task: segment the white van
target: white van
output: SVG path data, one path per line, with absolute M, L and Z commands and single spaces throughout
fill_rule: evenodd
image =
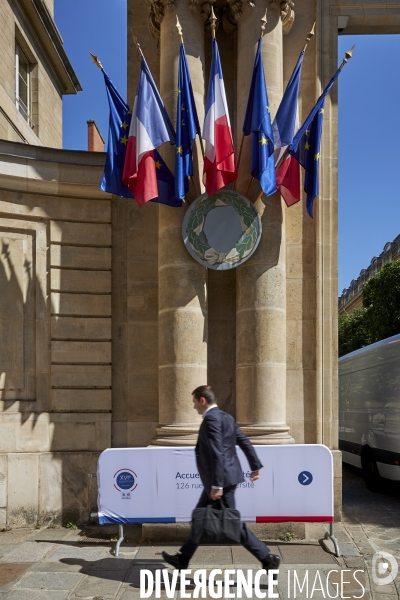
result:
M 392 480 L 400 480 L 400 335 L 396 335 L 346 355 L 339 359 L 339 448 L 342 452 L 343 461 L 362 468 L 367 487 L 375 492 L 379 489 L 380 477 Z

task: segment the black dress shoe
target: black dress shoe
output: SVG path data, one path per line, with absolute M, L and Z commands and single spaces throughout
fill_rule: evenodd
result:
M 183 569 L 187 569 L 189 563 L 188 559 L 183 555 L 184 554 L 178 553 L 174 555 L 171 555 L 166 552 L 162 551 L 162 556 L 165 562 L 166 562 L 175 568 L 180 570 Z
M 268 570 L 273 569 L 279 569 L 279 564 L 280 566 L 281 559 L 279 555 L 269 554 L 266 558 L 262 563 L 262 567 L 268 572 Z M 274 581 L 278 579 L 278 574 L 274 574 L 273 577 Z

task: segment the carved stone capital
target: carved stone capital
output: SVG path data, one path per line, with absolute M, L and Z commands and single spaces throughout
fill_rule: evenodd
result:
M 280 3 L 280 8 L 283 34 L 287 34 L 291 29 L 293 25 L 295 16 L 294 7 L 294 0 L 287 0 Z
M 149 29 L 152 37 L 158 40 L 160 39 L 160 31 L 161 23 L 163 19 L 164 15 L 164 5 L 162 0 L 145 0 L 150 9 L 149 12 Z
M 270 3 L 270 7 L 274 9 L 279 9 L 282 23 L 283 34 L 287 34 L 292 28 L 295 16 L 294 7 L 294 0 L 272 0 Z
M 232 33 L 237 29 L 237 23 L 242 15 L 242 0 L 226 0 L 226 3 L 216 3 L 215 0 L 207 0 L 201 4 L 201 15 L 206 23 L 206 30 L 210 30 L 209 24 L 207 23 L 209 18 L 212 5 L 217 18 L 216 29 L 218 30 L 219 25 L 221 24 L 225 32 L 230 35 Z

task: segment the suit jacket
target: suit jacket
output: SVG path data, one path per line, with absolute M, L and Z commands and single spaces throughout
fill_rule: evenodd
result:
M 244 481 L 242 470 L 236 451 L 236 444 L 242 449 L 246 456 L 252 471 L 258 470 L 263 467 L 248 437 L 240 431 L 233 417 L 216 407 L 206 413 L 200 428 L 196 449 L 196 458 L 199 474 L 205 489 L 208 493 L 212 486 L 225 487 L 238 484 Z

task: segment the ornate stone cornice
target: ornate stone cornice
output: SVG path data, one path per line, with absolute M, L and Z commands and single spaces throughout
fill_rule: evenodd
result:
M 201 3 L 200 11 L 203 18 L 206 23 L 208 21 L 212 5 L 218 18 L 217 27 L 221 22 L 225 32 L 230 34 L 237 28 L 237 23 L 242 15 L 242 0 L 226 0 L 226 4 L 220 4 L 213 0 L 207 0 Z M 175 5 L 174 0 L 146 0 L 149 7 L 149 27 L 151 35 L 156 39 L 160 39 L 160 28 L 165 10 L 171 11 L 175 10 Z M 283 33 L 288 34 L 293 24 L 295 15 L 294 10 L 294 0 L 272 0 L 270 3 L 271 8 L 279 9 L 283 28 Z M 191 12 L 196 12 L 197 8 L 198 0 L 183 0 L 189 2 Z M 247 4 L 251 7 L 255 6 L 254 0 L 247 0 Z

